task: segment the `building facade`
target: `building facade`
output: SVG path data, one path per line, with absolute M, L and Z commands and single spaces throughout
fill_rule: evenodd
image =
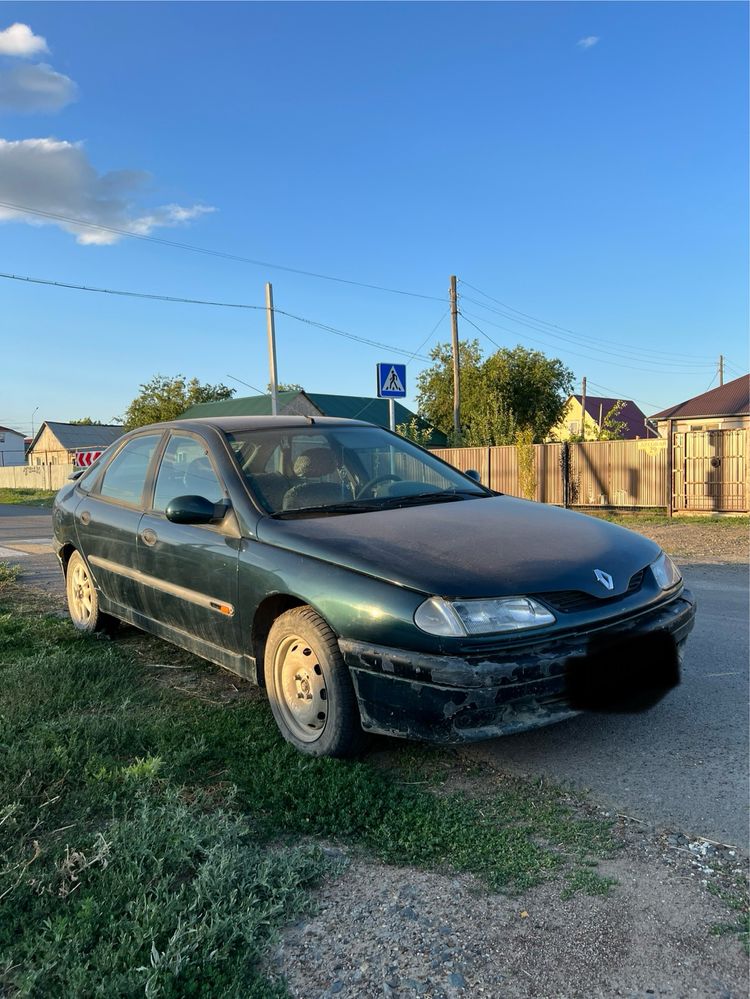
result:
M 77 451 L 104 450 L 124 433 L 123 426 L 74 424 L 49 421 L 45 421 L 31 443 L 28 453 L 28 461 L 30 465 L 65 465 L 74 464 Z
M 26 460 L 25 443 L 25 439 L 23 434 L 10 428 L 0 426 L 0 467 L 24 465 Z

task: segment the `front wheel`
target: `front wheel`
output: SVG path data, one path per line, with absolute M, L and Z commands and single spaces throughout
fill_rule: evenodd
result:
M 265 648 L 264 669 L 265 684 L 273 716 L 284 738 L 304 754 L 315 756 L 347 757 L 355 755 L 364 748 L 366 737 L 361 727 L 359 712 L 349 672 L 342 658 L 335 635 L 324 621 L 312 608 L 306 606 L 292 609 L 281 615 L 272 625 Z
M 116 619 L 100 611 L 98 596 L 95 586 L 86 562 L 78 551 L 74 551 L 68 562 L 66 573 L 66 594 L 70 617 L 75 628 L 83 633 L 104 632 L 113 632 L 119 623 Z

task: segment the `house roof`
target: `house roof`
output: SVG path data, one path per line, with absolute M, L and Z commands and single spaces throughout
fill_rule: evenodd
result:
M 384 399 L 310 392 L 291 391 L 278 393 L 279 410 L 282 411 L 302 395 L 324 416 L 337 418 L 362 420 L 387 428 L 389 424 L 388 400 Z M 235 398 L 191 406 L 182 414 L 181 419 L 226 416 L 262 416 L 271 414 L 271 395 L 256 396 Z M 428 424 L 396 399 L 395 404 L 396 424 L 408 423 L 415 417 L 422 428 L 430 429 Z M 445 444 L 444 434 L 432 429 L 433 445 Z
M 181 416 L 180 419 L 193 419 L 206 417 L 229 416 L 264 416 L 271 415 L 271 396 L 269 394 L 245 397 L 231 398 L 219 401 L 191 405 Z M 283 409 L 299 396 L 299 391 L 278 392 L 278 399 L 279 409 Z
M 623 439 L 633 439 L 647 436 L 646 423 L 646 416 L 640 408 L 631 400 L 622 400 L 617 398 L 592 396 L 586 395 L 586 414 L 598 424 L 601 409 L 602 419 L 619 402 L 625 403 L 615 419 L 626 425 L 623 431 Z M 581 403 L 582 395 L 573 395 L 579 404 Z
M 23 437 L 23 433 L 13 429 L 4 426 L 0 426 L 0 433 L 9 433 Z
M 45 421 L 41 426 L 30 447 L 34 447 L 45 427 L 49 428 L 59 442 L 61 447 L 66 450 L 106 448 L 125 433 L 124 427 L 118 425 L 74 424 L 49 421 Z
M 744 415 L 750 413 L 750 375 L 744 375 L 725 384 L 668 408 L 654 415 L 652 419 L 688 418 L 699 417 Z

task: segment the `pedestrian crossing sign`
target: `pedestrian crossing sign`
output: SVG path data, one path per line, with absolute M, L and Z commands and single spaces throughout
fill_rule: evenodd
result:
M 406 396 L 406 364 L 379 363 L 377 369 L 378 398 L 402 398 Z

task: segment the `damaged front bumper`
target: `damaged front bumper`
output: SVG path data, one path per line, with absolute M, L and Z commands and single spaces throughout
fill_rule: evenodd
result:
M 590 665 L 591 647 L 616 649 L 649 635 L 671 636 L 679 652 L 694 624 L 695 600 L 685 589 L 668 603 L 607 625 L 536 641 L 498 640 L 463 644 L 458 655 L 444 656 L 378 646 L 340 638 L 339 646 L 351 673 L 359 705 L 363 729 L 374 733 L 445 743 L 473 742 L 547 725 L 582 713 L 570 701 L 568 685 L 569 665 L 574 662 Z

